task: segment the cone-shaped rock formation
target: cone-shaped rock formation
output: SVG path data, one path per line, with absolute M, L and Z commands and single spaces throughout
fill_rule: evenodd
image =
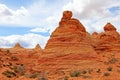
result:
M 80 56 L 81 57 L 95 57 L 96 55 L 96 53 L 91 45 L 91 44 L 90 40 L 91 42 L 90 36 L 86 31 L 84 26 L 81 24 L 79 20 L 72 18 L 71 19 L 72 15 L 72 12 L 70 11 L 64 11 L 63 14 L 63 16 L 60 22 L 58 27 L 56 29 L 52 34 L 50 38 L 51 39 L 49 39 L 44 51 L 45 51 L 46 55 L 47 53 L 52 54 L 54 54 L 52 55 L 57 56 L 69 54 L 76 54 Z
M 42 49 L 38 43 L 35 47 L 35 49 L 39 50 L 43 50 Z
M 99 34 L 95 36 L 97 37 L 94 37 L 94 42 L 93 43 L 95 44 L 96 48 L 94 48 L 98 51 L 100 51 L 100 53 L 105 52 L 115 52 L 120 51 L 120 47 L 119 42 L 120 38 L 119 34 L 116 30 L 116 29 L 111 23 L 107 23 L 104 27 L 104 31 L 106 31 Z
M 104 31 L 116 31 L 116 29 L 111 23 L 107 23 L 104 28 Z
M 24 48 L 18 43 L 16 43 L 14 47 L 15 48 Z
M 104 31 L 106 31 L 100 34 L 100 39 L 105 42 L 106 42 L 106 41 L 111 43 L 112 42 L 116 42 L 118 40 L 119 34 L 116 30 L 116 29 L 111 23 L 107 23 L 104 27 Z

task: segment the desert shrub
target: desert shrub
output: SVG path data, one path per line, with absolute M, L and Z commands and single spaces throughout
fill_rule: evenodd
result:
M 118 61 L 116 57 L 115 58 L 115 54 L 111 54 L 109 58 L 108 59 L 108 64 L 113 64 L 117 62 Z
M 95 72 L 100 73 L 101 73 L 101 69 L 99 69 Z
M 104 72 L 104 76 L 110 76 L 110 73 L 106 72 L 105 74 Z
M 81 76 L 84 78 L 91 78 L 93 77 L 86 75 Z
M 3 67 L 6 67 L 5 63 L 4 65 L 3 63 Z
M 112 71 L 112 67 L 108 67 L 107 69 L 108 71 Z
M 15 56 L 12 56 L 11 59 L 15 61 L 16 61 L 20 60 Z
M 13 63 L 9 62 L 9 66 L 12 66 L 12 64 Z
M 37 78 L 39 74 L 37 73 L 33 73 L 35 74 L 32 74 L 28 77 L 31 78 Z
M 43 77 L 41 78 L 37 78 L 37 80 L 49 80 L 47 78 Z
M 73 77 L 79 77 L 80 75 L 80 71 L 74 71 L 70 73 L 70 76 Z
M 25 71 L 25 66 L 23 65 L 16 65 L 18 66 L 14 66 L 13 71 L 14 69 L 14 72 L 20 75 L 24 75 Z
M 117 62 L 118 60 L 115 58 L 109 58 L 108 63 L 113 64 Z
M 14 77 L 17 75 L 13 72 L 11 71 L 4 71 L 2 74 L 9 78 Z
M 83 69 L 82 74 L 86 74 L 87 72 L 88 71 L 84 70 Z
M 66 76 L 65 75 L 64 80 L 68 80 L 68 78 L 70 77 Z
M 93 69 L 88 69 L 88 73 L 91 74 L 93 71 Z
M 7 53 L 10 53 L 10 50 L 6 50 Z

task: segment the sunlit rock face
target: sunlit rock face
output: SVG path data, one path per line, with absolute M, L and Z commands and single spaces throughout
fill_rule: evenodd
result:
M 86 32 L 85 28 L 80 22 L 78 19 L 72 18 L 72 12 L 70 11 L 64 11 L 63 14 L 63 18 L 62 16 L 60 23 L 59 21 L 59 25 L 51 35 L 50 39 L 48 41 L 44 51 L 45 51 L 46 54 L 50 54 L 56 56 L 70 54 L 79 54 L 79 57 L 95 57 L 96 55 L 96 53 L 94 49 L 91 45 L 91 41 L 89 33 Z
M 120 40 L 120 36 L 116 29 L 111 23 L 107 23 L 104 27 L 104 32 L 97 34 L 96 37 L 94 33 L 93 37 L 94 35 L 95 37 L 94 38 L 94 43 L 93 41 L 94 45 L 96 42 L 96 50 L 102 52 L 111 52 L 115 53 L 120 51 L 120 43 L 119 45 Z

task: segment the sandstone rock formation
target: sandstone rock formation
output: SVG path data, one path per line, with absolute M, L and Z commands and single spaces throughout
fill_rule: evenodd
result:
M 12 47 L 18 49 L 23 48 L 19 43 L 16 43 L 14 47 Z
M 91 44 L 90 40 L 91 41 L 89 33 L 86 32 L 85 27 L 81 24 L 79 20 L 72 18 L 71 19 L 72 15 L 72 12 L 70 11 L 64 11 L 63 14 L 63 16 L 60 22 L 58 27 L 57 28 L 51 35 L 50 39 L 49 39 L 44 51 L 47 54 L 51 54 L 53 56 L 58 56 L 70 54 L 78 54 L 80 58 L 81 57 L 95 57 L 96 55 L 96 53 L 91 45 Z
M 116 31 L 116 29 L 111 23 L 107 23 L 104 28 L 104 31 Z
M 78 30 L 82 32 L 86 32 L 85 28 L 84 27 L 79 21 L 80 20 L 78 20 L 74 18 L 72 18 L 72 12 L 70 11 L 64 11 L 63 14 L 63 16 L 60 22 L 59 23 L 59 27 L 64 27 L 65 30 L 64 30 L 60 30 L 64 32 L 65 31 L 65 32 L 68 31 L 69 32 L 70 31 L 74 32 L 74 31 Z M 66 27 L 65 28 L 65 26 L 66 26 Z
M 119 42 L 120 36 L 118 32 L 117 32 L 115 27 L 110 23 L 108 23 L 104 26 L 104 30 L 105 32 L 100 33 L 96 35 L 96 38 L 94 38 L 94 42 L 92 43 L 96 43 L 95 47 L 96 45 L 96 50 L 104 52 L 105 51 L 110 52 L 114 52 L 114 54 L 117 50 L 117 52 L 120 51 L 120 47 Z
M 35 47 L 36 50 L 42 50 L 42 49 L 38 43 Z
M 97 34 L 99 33 L 95 32 L 91 34 L 94 36 L 99 35 Z

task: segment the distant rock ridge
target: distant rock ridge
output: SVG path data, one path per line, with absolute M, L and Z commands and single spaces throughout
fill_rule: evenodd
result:
M 42 49 L 39 44 L 37 44 L 34 49 L 41 50 L 42 50 Z
M 102 41 L 106 41 L 110 42 L 110 43 L 115 41 L 116 42 L 120 36 L 118 32 L 117 32 L 115 27 L 110 23 L 107 23 L 104 27 L 104 31 L 106 31 L 99 34 L 100 38 Z
M 104 31 L 116 31 L 116 29 L 111 23 L 107 23 L 104 28 Z
M 111 23 L 107 23 L 104 27 L 104 32 L 98 33 L 99 34 L 95 35 L 97 33 L 93 33 L 95 34 L 91 36 L 94 36 L 92 37 L 93 39 L 93 43 L 95 47 L 95 51 L 98 53 L 109 52 L 115 53 L 120 51 L 120 43 L 119 45 L 120 36 L 116 29 Z
M 13 48 L 24 48 L 18 43 L 17 42 Z
M 95 32 L 91 34 L 94 36 L 95 35 L 99 35 L 97 34 L 99 33 Z

